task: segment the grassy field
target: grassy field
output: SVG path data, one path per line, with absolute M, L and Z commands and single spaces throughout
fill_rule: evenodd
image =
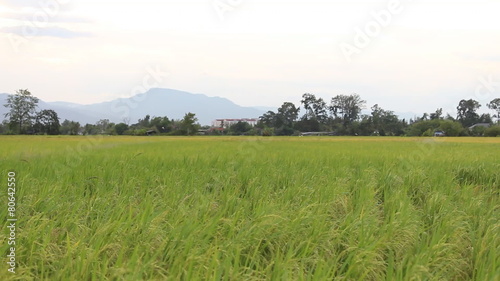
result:
M 428 139 L 418 138 L 310 137 L 262 138 L 232 137 L 56 137 L 1 136 L 0 140 L 1 202 L 0 215 L 2 219 L 0 280 L 489 280 L 500 280 L 500 138 L 450 138 Z M 16 172 L 16 274 L 8 273 L 7 256 L 10 247 L 7 243 L 7 176 L 9 171 Z

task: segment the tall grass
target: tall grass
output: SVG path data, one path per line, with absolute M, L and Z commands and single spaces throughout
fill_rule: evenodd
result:
M 268 138 L 211 137 L 176 138 L 150 137 L 108 137 L 92 140 L 81 137 L 1 137 L 0 171 L 16 170 L 19 184 L 18 196 L 18 267 L 15 275 L 0 268 L 0 280 L 333 280 L 498 280 L 500 276 L 499 239 L 500 139 L 448 139 L 421 146 L 422 139 L 390 138 Z M 1 253 L 7 253 L 8 245 L 4 241 L 0 246 Z M 5 219 L 6 208 L 1 207 L 0 214 Z M 4 221 L 2 237 L 7 234 Z

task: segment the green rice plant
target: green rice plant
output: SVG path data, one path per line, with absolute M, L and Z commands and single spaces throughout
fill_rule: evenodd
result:
M 433 141 L 416 138 L 366 137 L 283 137 L 269 138 L 247 137 L 89 137 L 1 136 L 0 165 L 2 171 L 16 171 L 18 215 L 16 275 L 7 271 L 4 254 L 0 271 L 0 280 L 496 280 L 500 277 L 499 252 L 499 172 L 500 140 L 485 138 L 449 138 Z M 6 224 L 4 219 L 0 252 L 8 252 Z M 7 217 L 7 208 L 0 208 L 0 217 Z M 0 193 L 4 198 L 7 189 L 3 188 Z

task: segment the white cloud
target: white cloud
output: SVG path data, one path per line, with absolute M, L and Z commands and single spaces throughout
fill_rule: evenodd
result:
M 171 76 L 160 86 L 226 97 L 242 105 L 277 105 L 286 100 L 298 101 L 304 92 L 316 93 L 326 98 L 334 94 L 356 92 L 372 103 L 386 104 L 390 109 L 401 111 L 432 111 L 436 105 L 430 97 L 443 96 L 434 100 L 459 100 L 477 84 L 477 76 L 500 73 L 500 25 L 495 24 L 496 14 L 500 7 L 499 1 L 417 1 L 401 0 L 402 11 L 392 16 L 390 23 L 348 62 L 338 47 L 341 42 L 353 43 L 356 28 L 363 28 L 374 19 L 372 13 L 386 9 L 389 1 L 281 1 L 243 0 L 225 13 L 222 21 L 214 7 L 212 0 L 188 1 L 145 1 L 77 0 L 67 1 L 50 19 L 46 27 L 39 29 L 38 36 L 28 37 L 18 52 L 14 51 L 6 31 L 19 34 L 19 27 L 31 21 L 34 14 L 42 10 L 38 1 L 1 1 L 0 7 L 0 49 L 1 71 L 6 74 L 0 77 L 1 92 L 27 88 L 44 100 L 63 100 L 89 103 L 129 94 L 134 85 L 140 82 L 147 66 L 160 65 L 169 69 Z

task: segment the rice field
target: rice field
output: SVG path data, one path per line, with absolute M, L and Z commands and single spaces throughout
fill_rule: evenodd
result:
M 0 168 L 2 181 L 0 215 L 2 219 L 0 280 L 490 280 L 500 280 L 500 218 L 499 201 L 500 179 L 500 138 L 437 138 L 331 137 L 134 137 L 0 136 Z M 7 177 L 10 170 L 16 173 L 16 273 L 9 272 Z

